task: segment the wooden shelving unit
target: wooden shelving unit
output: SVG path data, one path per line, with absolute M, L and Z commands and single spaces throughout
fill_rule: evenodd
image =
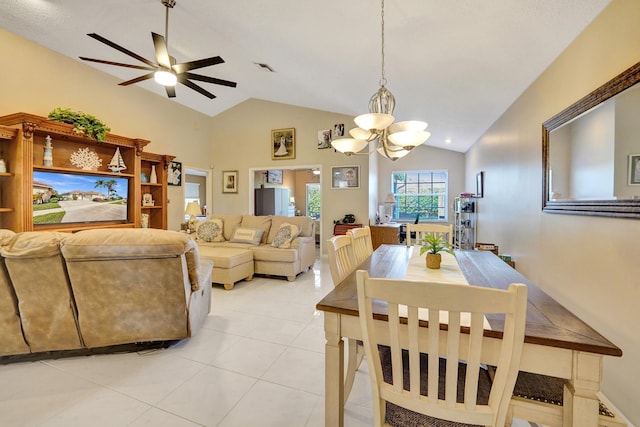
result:
M 140 227 L 141 205 L 141 188 L 140 175 L 144 168 L 155 162 L 161 166 L 157 175 L 163 177 L 156 185 L 157 201 L 155 208 L 146 210 L 159 213 L 154 214 L 153 227 L 166 229 L 166 171 L 165 167 L 166 159 L 173 159 L 172 156 L 143 153 L 143 148 L 151 142 L 147 140 L 108 134 L 103 142 L 75 133 L 73 125 L 51 121 L 44 117 L 26 113 L 16 113 L 0 117 L 0 157 L 6 161 L 7 173 L 0 173 L 0 227 L 10 229 L 17 232 L 27 231 L 51 230 L 72 232 L 84 229 L 113 227 L 124 228 Z M 84 175 L 102 178 L 106 181 L 116 178 L 127 180 L 127 211 L 125 220 L 47 224 L 34 224 L 33 216 L 34 194 L 34 171 Z M 71 163 L 71 154 L 87 148 L 102 162 L 95 170 L 84 170 Z M 127 169 L 119 173 L 111 171 L 108 166 L 118 148 Z M 53 149 L 53 165 L 44 167 L 44 148 L 47 135 L 51 138 Z
M 176 156 L 165 155 L 143 152 L 141 156 L 141 174 L 145 175 L 147 179 L 150 179 L 153 165 L 155 168 L 155 172 L 157 179 L 157 183 L 145 182 L 140 182 L 140 197 L 138 200 L 142 200 L 143 194 L 150 194 L 154 202 L 154 206 L 145 206 L 140 203 L 141 215 L 145 214 L 149 215 L 148 227 L 152 228 L 167 229 L 168 225 L 167 214 L 167 192 L 168 172 L 169 164 Z

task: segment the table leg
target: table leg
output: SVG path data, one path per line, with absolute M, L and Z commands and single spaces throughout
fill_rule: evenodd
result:
M 596 394 L 599 391 L 602 371 L 602 356 L 590 353 L 574 352 L 573 357 L 572 379 L 569 382 L 565 383 L 563 401 L 563 427 L 598 427 L 599 413 L 599 400 Z
M 335 313 L 325 312 L 324 317 L 326 343 L 325 346 L 325 427 L 334 426 L 342 427 L 344 423 L 344 344 L 340 332 L 340 315 Z

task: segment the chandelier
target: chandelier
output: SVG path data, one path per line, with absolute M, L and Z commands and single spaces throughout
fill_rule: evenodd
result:
M 395 107 L 395 99 L 391 92 L 386 88 L 387 81 L 385 76 L 384 41 L 384 0 L 381 0 L 381 78 L 379 82 L 380 88 L 371 98 L 369 102 L 369 113 L 356 116 L 354 121 L 358 127 L 349 131 L 350 138 L 341 138 L 335 139 L 330 143 L 334 149 L 348 156 L 355 154 L 370 154 L 374 152 L 363 151 L 371 141 L 378 139 L 376 150 L 380 155 L 392 160 L 396 160 L 405 156 L 414 148 L 423 143 L 429 138 L 430 134 L 426 129 L 428 123 L 420 121 L 405 121 L 394 123 L 393 111 Z

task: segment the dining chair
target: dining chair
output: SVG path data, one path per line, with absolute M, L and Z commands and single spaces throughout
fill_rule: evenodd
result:
M 353 272 L 360 263 L 355 261 L 353 253 L 352 240 L 350 236 L 346 235 L 338 235 L 327 240 L 328 245 L 327 250 L 331 274 L 334 287 L 338 285 L 347 276 Z M 345 373 L 344 396 L 344 401 L 346 402 L 354 383 L 356 372 L 364 357 L 364 350 L 361 342 L 354 339 L 348 339 L 347 343 L 348 359 Z
M 375 426 L 423 425 L 456 426 L 460 423 L 487 426 L 504 426 L 507 412 L 519 369 L 524 338 L 527 298 L 527 286 L 522 284 L 511 284 L 507 290 L 405 280 L 369 278 L 368 271 L 360 270 L 356 272 L 360 323 L 370 375 L 373 399 Z M 504 314 L 504 331 L 501 338 L 486 345 L 483 338 L 485 314 Z M 373 306 L 379 307 L 382 302 L 387 304 L 388 318 L 385 324 L 373 319 Z M 486 363 L 488 356 L 497 359 L 495 374 L 492 380 L 481 363 Z M 433 326 L 425 330 L 420 325 L 423 319 Z
M 357 266 L 361 263 L 373 253 L 373 249 L 371 233 L 369 226 L 359 228 L 355 228 L 348 230 L 347 235 L 349 235 L 351 239 L 355 262 Z
M 407 224 L 406 239 L 407 246 L 410 246 L 421 243 L 423 238 L 424 234 L 432 234 L 438 236 L 444 236 L 451 246 L 453 243 L 453 224 Z

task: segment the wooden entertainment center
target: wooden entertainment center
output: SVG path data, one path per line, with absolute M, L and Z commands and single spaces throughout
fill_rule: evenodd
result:
M 141 214 L 149 214 L 149 228 L 167 229 L 167 173 L 169 164 L 176 156 L 148 153 L 143 150 L 151 141 L 108 134 L 104 142 L 75 133 L 73 125 L 52 121 L 44 117 L 26 113 L 16 113 L 0 117 L 0 157 L 5 163 L 7 172 L 0 172 L 0 228 L 10 229 L 16 232 L 50 230 L 69 232 L 92 228 L 128 228 L 141 227 Z M 104 181 L 124 179 L 127 183 L 127 196 L 120 201 L 126 204 L 126 219 L 115 220 L 49 224 L 34 224 L 33 206 L 36 202 L 33 171 L 88 176 Z M 71 155 L 83 150 L 102 164 L 95 170 L 86 170 L 71 163 Z M 108 166 L 118 148 L 126 168 L 121 172 L 112 172 Z M 53 145 L 51 165 L 45 166 L 45 141 L 49 136 Z M 142 182 L 141 173 L 150 178 L 152 166 L 156 167 L 157 183 Z M 154 204 L 142 205 L 143 194 L 150 194 Z M 100 195 L 100 188 L 96 188 L 96 194 Z

